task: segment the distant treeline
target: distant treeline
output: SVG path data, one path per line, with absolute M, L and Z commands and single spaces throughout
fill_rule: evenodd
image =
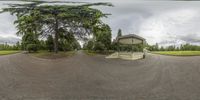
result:
M 183 44 L 179 46 L 171 45 L 166 47 L 160 46 L 156 43 L 155 45 L 148 45 L 147 49 L 148 47 L 148 50 L 153 51 L 200 51 L 200 46 L 196 45 L 188 44 L 190 43 Z
M 6 43 L 2 44 L 0 44 L 0 50 L 19 50 L 32 51 L 43 50 L 47 50 L 51 52 L 52 52 L 54 48 L 53 45 L 53 40 L 52 36 L 48 36 L 47 40 L 35 40 L 31 38 L 33 37 L 31 37 L 25 41 L 24 40 L 23 38 L 21 42 L 17 42 L 15 45 L 11 45 Z M 61 40 L 59 41 L 59 45 L 60 45 L 58 49 L 60 50 L 58 51 L 68 51 L 81 49 L 81 47 L 78 41 L 72 36 L 70 37 L 72 38 L 65 40 Z M 32 43 L 34 42 L 35 44 Z
M 8 45 L 7 43 L 3 44 L 0 44 L 0 50 L 20 50 L 21 48 L 21 46 L 19 42 L 18 42 L 14 45 Z

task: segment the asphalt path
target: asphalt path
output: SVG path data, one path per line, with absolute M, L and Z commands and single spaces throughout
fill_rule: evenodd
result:
M 118 59 L 105 59 L 105 56 L 89 56 L 79 51 L 74 57 L 52 60 L 47 60 L 36 58 L 26 54 L 17 54 L 4 56 L 0 56 L 0 100 L 200 100 L 200 56 L 188 57 L 183 57 L 167 56 L 151 54 L 148 54 L 146 59 L 133 61 L 129 61 Z

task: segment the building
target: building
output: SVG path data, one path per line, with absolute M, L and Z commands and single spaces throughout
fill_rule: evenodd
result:
M 119 58 L 129 60 L 135 60 L 145 58 L 146 54 L 145 50 L 144 49 L 145 48 L 140 48 L 142 49 L 143 49 L 143 50 L 139 52 L 134 52 L 133 51 L 134 46 L 140 44 L 145 45 L 146 43 L 146 39 L 144 39 L 144 38 L 134 34 L 128 34 L 130 35 L 125 35 L 117 37 L 114 41 L 114 42 L 119 44 L 121 45 L 132 45 L 131 48 L 132 46 L 132 50 L 131 50 L 132 52 L 122 52 L 121 53 L 120 49 L 116 50 L 118 51 L 114 53 L 107 57 L 105 58 Z M 119 47 L 119 46 L 118 44 L 118 49 Z
M 122 44 L 127 44 L 131 45 L 136 44 L 146 44 L 146 39 L 144 39 L 144 38 L 134 34 L 130 34 L 126 35 L 120 36 L 115 39 L 115 42 Z

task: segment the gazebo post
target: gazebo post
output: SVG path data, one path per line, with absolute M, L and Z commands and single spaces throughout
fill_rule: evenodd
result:
M 132 55 L 131 53 L 132 56 L 132 60 L 134 58 L 133 47 L 134 49 L 133 45 L 134 46 L 133 44 L 134 42 L 132 37 L 132 53 L 131 51 Z
M 143 47 L 143 59 L 145 59 L 146 55 L 146 49 Z M 143 40 L 142 42 L 143 46 L 145 45 Z

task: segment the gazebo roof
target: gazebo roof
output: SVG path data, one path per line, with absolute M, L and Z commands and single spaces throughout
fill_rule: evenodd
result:
M 129 35 L 125 35 L 117 37 L 114 41 L 114 42 L 118 42 L 124 44 L 136 44 L 145 43 L 146 41 L 144 38 L 134 34 L 127 34 Z
M 139 36 L 135 34 L 127 34 L 129 35 L 125 35 L 117 37 L 116 40 L 128 38 L 135 38 L 145 41 L 145 39 L 144 38 Z

